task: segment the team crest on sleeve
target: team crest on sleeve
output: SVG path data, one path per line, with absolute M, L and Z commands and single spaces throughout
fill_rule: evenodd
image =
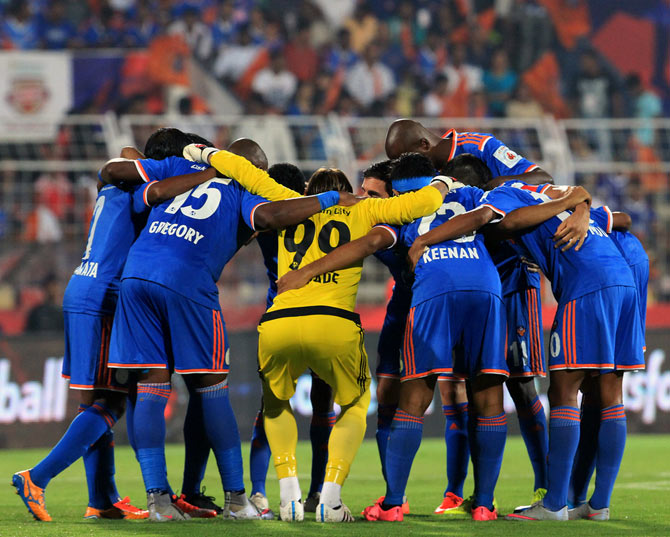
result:
M 523 337 L 524 336 L 526 332 L 526 328 L 523 326 L 518 326 L 517 329 L 517 334 L 521 337 Z
M 506 166 L 510 168 L 514 167 L 520 160 L 521 156 L 507 147 L 505 146 L 500 146 L 494 153 L 494 157 L 501 162 Z

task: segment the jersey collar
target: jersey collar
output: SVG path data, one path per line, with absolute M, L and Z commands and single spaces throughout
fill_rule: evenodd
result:
M 450 129 L 442 135 L 443 140 L 444 139 L 452 138 L 453 140 L 451 150 L 448 161 L 452 160 L 454 158 L 457 144 L 457 140 L 458 134 L 454 129 Z

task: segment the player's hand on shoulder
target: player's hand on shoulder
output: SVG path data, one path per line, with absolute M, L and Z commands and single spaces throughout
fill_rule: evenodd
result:
M 575 208 L 574 212 L 559 225 L 553 237 L 555 249 L 560 247 L 563 253 L 574 246 L 575 251 L 579 251 L 587 237 L 589 228 L 590 214 L 589 208 L 586 203 L 582 203 Z
M 339 194 L 340 195 L 338 204 L 336 205 L 347 207 L 352 206 L 356 204 L 364 198 L 359 197 L 351 193 L 344 191 L 340 191 Z
M 419 236 L 414 242 L 408 251 L 407 255 L 409 267 L 413 273 L 419 260 L 423 254 L 428 248 L 422 241 Z
M 540 273 L 540 267 L 535 263 L 529 259 L 525 257 L 521 257 L 520 259 L 521 261 L 526 267 L 529 272 L 536 273 Z
M 299 269 L 288 272 L 277 280 L 277 295 L 287 291 L 304 287 L 309 282 L 311 278 L 307 271 L 303 269 Z

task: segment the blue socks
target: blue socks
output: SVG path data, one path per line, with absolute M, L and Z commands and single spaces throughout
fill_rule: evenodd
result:
M 520 428 L 533 469 L 535 478 L 534 485 L 534 490 L 541 488 L 547 489 L 547 464 L 548 438 L 546 418 L 542 404 L 538 396 L 535 396 L 529 408 L 517 408 Z
M 111 429 L 117 420 L 116 416 L 102 404 L 96 403 L 86 408 L 77 415 L 62 438 L 49 454 L 30 471 L 32 480 L 38 487 L 45 488 L 51 479 L 60 473 L 85 454 L 91 445 L 95 443 L 103 434 Z
M 382 470 L 383 478 L 387 481 L 386 460 L 387 445 L 395 412 L 398 405 L 380 404 L 379 403 L 377 411 L 378 419 L 377 424 L 376 437 Z
M 475 487 L 474 496 L 474 507 L 483 506 L 493 510 L 494 489 L 500 472 L 507 432 L 507 426 L 505 412 L 498 415 L 487 417 L 477 416 L 477 422 L 474 441 L 476 449 L 472 456 L 477 462 L 473 463 Z
M 384 503 L 384 507 L 402 505 L 403 499 L 413 460 L 419 448 L 421 442 L 423 426 L 423 417 L 413 416 L 397 408 L 392 424 L 387 446 L 386 457 L 387 487 Z
M 257 413 L 252 434 L 250 450 L 250 476 L 252 484 L 252 488 L 251 495 L 259 492 L 265 496 L 266 495 L 265 484 L 270 460 L 271 456 L 271 452 L 264 428 L 263 419 L 263 415 L 262 410 Z
M 202 481 L 205 473 L 210 451 L 210 444 L 205 429 L 202 413 L 202 403 L 200 394 L 193 390 L 189 390 L 189 401 L 183 427 L 183 431 L 185 450 L 184 472 L 181 493 L 188 496 L 200 493 Z
M 114 436 L 113 431 L 109 430 L 102 435 L 89 449 L 83 456 L 89 494 L 89 506 L 98 509 L 106 509 L 120 500 L 114 477 L 115 472 L 114 451 Z
M 447 486 L 444 495 L 450 492 L 462 498 L 463 494 L 463 487 L 467 474 L 470 455 L 468 440 L 468 402 L 452 405 L 442 405 L 443 413 L 446 419 L 445 428 L 446 460 Z
M 328 443 L 331 432 L 336 420 L 335 412 L 332 411 L 323 413 L 313 413 L 310 426 L 310 437 L 312 448 L 311 482 L 308 496 L 320 491 L 323 484 L 328 456 Z
M 206 433 L 215 455 L 224 491 L 244 491 L 243 472 L 243 465 L 239 432 L 237 424 L 229 398 L 227 379 L 217 384 L 194 390 L 201 396 L 202 414 Z
M 170 490 L 167 478 L 167 470 L 164 452 L 166 429 L 164 413 L 172 387 L 169 383 L 137 383 L 137 398 L 133 416 L 135 441 L 137 448 L 137 457 L 140 465 L 145 486 L 147 492 L 162 492 Z
M 598 445 L 598 436 L 600 425 L 600 416 L 601 410 L 599 405 L 588 404 L 583 402 L 581 412 L 580 437 L 577 451 L 573 465 L 568 498 L 568 507 L 574 507 L 586 501 L 589 484 L 595 468 Z
M 558 511 L 567 505 L 568 493 L 568 488 L 570 480 L 570 474 L 579 441 L 580 431 L 580 416 L 578 408 L 569 406 L 557 406 L 550 409 L 550 427 L 548 465 L 548 482 L 547 493 L 543 501 L 545 507 L 553 511 Z
M 626 417 L 623 405 L 619 404 L 604 408 L 601 413 L 597 455 L 595 489 L 590 501 L 591 508 L 601 509 L 609 506 L 612 491 L 620 466 L 623 455 L 626 439 Z

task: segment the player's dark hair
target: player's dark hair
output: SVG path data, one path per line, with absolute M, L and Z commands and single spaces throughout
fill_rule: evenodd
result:
M 161 160 L 171 156 L 183 157 L 183 148 L 191 142 L 187 134 L 176 128 L 160 128 L 151 135 L 145 144 L 144 153 L 146 157 L 157 160 Z
M 268 173 L 276 182 L 301 194 L 305 191 L 305 177 L 298 167 L 290 163 L 277 163 L 268 168 Z
M 306 195 L 313 195 L 329 191 L 344 191 L 353 193 L 353 189 L 345 174 L 340 170 L 336 168 L 319 168 L 313 173 L 308 182 L 306 191 Z
M 390 177 L 392 181 L 403 179 L 418 177 L 435 176 L 437 173 L 428 157 L 418 153 L 413 152 L 411 153 L 403 153 L 396 159 L 391 162 L 392 167 Z
M 492 179 L 492 173 L 488 166 L 480 159 L 473 155 L 468 153 L 464 153 L 452 159 L 443 167 L 442 172 L 444 175 L 452 177 L 465 184 L 471 186 L 480 187 Z
M 186 134 L 189 139 L 189 143 L 193 143 L 200 144 L 204 145 L 208 147 L 215 147 L 215 145 L 211 142 L 203 137 L 195 133 L 186 133 Z
M 363 179 L 370 178 L 378 179 L 384 182 L 386 191 L 390 195 L 392 195 L 392 185 L 390 176 L 391 168 L 391 160 L 383 160 L 385 161 L 378 162 L 371 165 L 363 171 Z

